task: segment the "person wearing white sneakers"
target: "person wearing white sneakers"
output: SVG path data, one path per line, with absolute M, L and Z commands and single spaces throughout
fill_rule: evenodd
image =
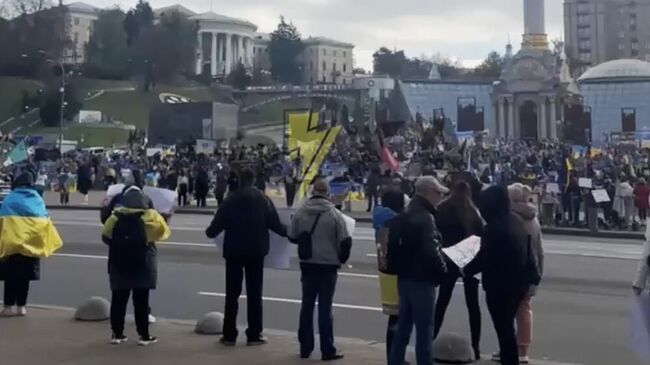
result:
M 35 172 L 28 166 L 16 176 L 12 184 L 12 191 L 4 200 L 0 208 L 0 281 L 4 281 L 4 307 L 0 313 L 1 317 L 20 316 L 25 316 L 27 312 L 25 308 L 29 291 L 30 281 L 40 280 L 40 258 L 49 256 L 62 246 L 62 242 L 47 213 L 43 199 L 34 187 Z

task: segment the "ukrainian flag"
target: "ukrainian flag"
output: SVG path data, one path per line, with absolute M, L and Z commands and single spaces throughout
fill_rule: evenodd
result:
M 17 254 L 29 257 L 40 258 L 48 257 L 62 247 L 63 243 L 46 210 L 44 202 L 36 190 L 28 188 L 16 188 L 5 198 L 0 207 L 0 259 Z

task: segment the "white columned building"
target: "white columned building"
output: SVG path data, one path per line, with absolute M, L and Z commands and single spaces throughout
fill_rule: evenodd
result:
M 209 70 L 211 76 L 226 76 L 241 62 L 248 70 L 252 70 L 254 59 L 252 49 L 257 26 L 251 22 L 210 12 L 194 15 L 188 18 L 198 23 L 198 33 L 196 69 L 196 74 L 203 73 L 207 65 L 210 65 Z

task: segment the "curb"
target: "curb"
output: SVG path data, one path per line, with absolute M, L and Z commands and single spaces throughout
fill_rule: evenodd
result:
M 546 227 L 542 227 L 542 233 L 549 235 L 577 236 L 601 238 L 639 240 L 645 240 L 643 232 L 634 232 L 624 231 L 620 232 L 614 231 L 602 231 L 594 232 L 584 229 Z M 174 211 L 174 214 L 189 215 L 214 215 L 215 208 L 181 208 Z M 100 207 L 87 205 L 70 205 L 66 206 L 56 205 L 47 206 L 47 210 L 71 210 L 94 211 L 100 210 Z M 372 218 L 364 216 L 355 216 L 355 214 L 349 215 L 359 223 L 372 223 Z M 287 208 L 278 208 L 283 211 Z

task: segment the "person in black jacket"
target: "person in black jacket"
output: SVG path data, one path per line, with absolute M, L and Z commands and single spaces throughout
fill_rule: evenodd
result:
M 472 191 L 469 184 L 464 181 L 459 181 L 453 187 L 452 194 L 438 206 L 438 211 L 436 215 L 436 222 L 442 236 L 442 247 L 450 247 L 473 235 L 480 236 L 483 228 L 484 222 L 478 210 L 472 200 Z M 480 360 L 481 315 L 479 301 L 479 279 L 466 275 L 463 279 L 466 303 L 469 314 L 472 345 L 476 359 Z M 438 337 L 457 279 L 461 277 L 460 270 L 453 262 L 447 260 L 448 272 L 441 284 L 439 297 L 436 303 L 434 338 Z
M 227 346 L 234 346 L 238 335 L 236 320 L 238 309 L 238 301 L 241 294 L 243 275 L 245 270 L 249 325 L 246 333 L 249 345 L 260 345 L 268 342 L 262 334 L 262 292 L 264 259 L 269 251 L 269 230 L 286 237 L 286 227 L 281 223 L 276 209 L 272 201 L 259 190 L 253 187 L 255 176 L 251 170 L 243 170 L 240 176 L 240 187 L 226 199 L 218 209 L 212 222 L 206 230 L 207 237 L 215 238 L 225 230 L 223 249 L 223 256 L 226 261 L 226 301 L 225 306 L 223 336 L 220 342 Z
M 518 346 L 515 331 L 515 317 L 521 302 L 529 291 L 539 284 L 539 272 L 530 247 L 530 238 L 525 230 L 523 221 L 511 213 L 510 203 L 508 193 L 505 187 L 495 186 L 483 192 L 481 196 L 481 213 L 487 224 L 482 235 L 481 248 L 477 256 L 464 270 L 465 276 L 472 276 L 482 271 L 482 282 L 486 295 L 486 301 L 492 318 L 499 342 L 501 363 L 505 365 L 519 365 Z
M 430 365 L 433 358 L 432 350 L 433 334 L 432 322 L 434 314 L 434 306 L 436 294 L 436 288 L 445 277 L 446 267 L 440 248 L 440 235 L 435 222 L 435 207 L 449 191 L 433 177 L 427 176 L 418 179 L 415 185 L 416 195 L 406 211 L 395 218 L 390 228 L 387 258 L 388 271 L 398 275 L 399 311 L 398 327 L 389 358 L 388 365 L 403 365 L 406 349 L 414 324 L 416 328 L 416 357 L 418 365 Z

